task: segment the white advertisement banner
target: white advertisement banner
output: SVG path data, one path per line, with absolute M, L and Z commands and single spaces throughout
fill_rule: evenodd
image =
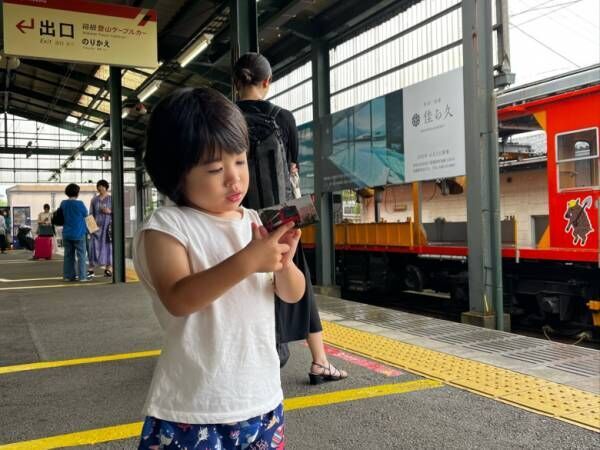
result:
M 403 103 L 405 178 L 407 182 L 438 179 L 465 175 L 464 100 L 462 67 L 403 89 Z

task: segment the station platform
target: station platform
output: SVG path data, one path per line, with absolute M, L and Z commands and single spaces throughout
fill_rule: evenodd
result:
M 290 344 L 291 359 L 281 372 L 285 396 L 287 449 L 413 449 L 597 448 L 600 441 L 600 351 L 567 345 L 430 318 L 322 295 L 317 296 L 331 363 L 350 372 L 347 380 L 314 386 L 308 384 L 310 353 L 303 342 Z M 60 259 L 31 262 L 29 252 L 12 252 L 0 256 L 0 449 L 29 449 L 72 448 L 123 449 L 136 448 L 142 418 L 141 410 L 161 344 L 162 335 L 146 293 L 129 270 L 130 283 L 115 285 L 100 277 L 89 283 L 62 282 Z

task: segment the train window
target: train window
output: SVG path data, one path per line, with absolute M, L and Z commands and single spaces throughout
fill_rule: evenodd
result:
M 565 133 L 557 134 L 556 139 L 557 160 L 559 189 L 568 189 L 590 187 L 596 187 L 600 185 L 599 176 L 598 134 L 598 128 L 592 128 Z

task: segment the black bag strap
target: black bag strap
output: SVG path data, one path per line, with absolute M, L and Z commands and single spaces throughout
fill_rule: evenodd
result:
M 266 112 L 260 106 L 256 105 L 245 105 L 242 111 L 245 115 L 248 114 L 252 115 L 256 114 L 264 118 L 265 116 L 275 122 L 278 128 L 280 128 L 276 122 L 276 119 L 281 110 L 281 108 L 277 106 L 270 102 L 265 102 L 267 106 Z
M 268 102 L 269 108 L 266 114 L 267 114 L 267 116 L 275 121 L 278 114 L 280 113 L 281 109 L 281 108 L 269 102 L 269 104 Z

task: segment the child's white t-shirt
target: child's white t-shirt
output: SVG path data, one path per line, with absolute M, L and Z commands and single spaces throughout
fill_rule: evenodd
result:
M 152 297 L 154 310 L 165 333 L 164 347 L 157 363 L 144 411 L 146 415 L 170 421 L 194 424 L 217 424 L 237 422 L 266 413 L 276 408 L 283 399 L 275 337 L 274 292 L 270 276 L 265 273 L 255 273 L 237 284 L 203 310 L 184 317 L 175 317 L 168 312 L 157 295 L 148 272 L 142 236 L 144 230 L 157 230 L 172 236 L 186 248 L 192 272 L 196 273 L 214 266 L 245 247 L 252 239 L 251 222 L 261 223 L 256 211 L 244 209 L 242 219 L 226 219 L 213 216 L 188 207 L 161 207 L 154 212 L 136 236 L 134 243 L 134 264 L 141 281 Z

